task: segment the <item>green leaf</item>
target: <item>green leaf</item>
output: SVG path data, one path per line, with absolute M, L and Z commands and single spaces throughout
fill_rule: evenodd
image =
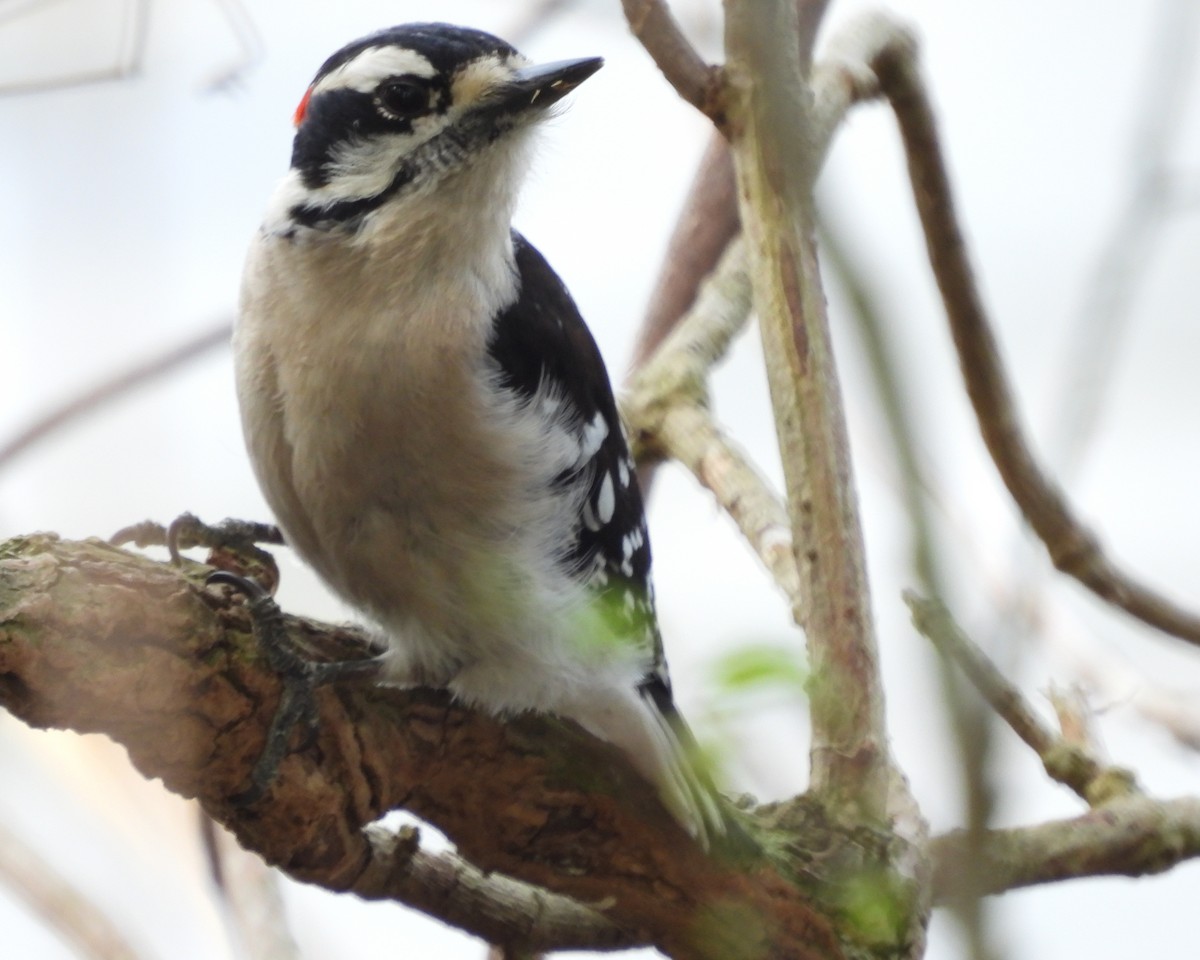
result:
M 803 694 L 808 677 L 808 672 L 800 656 L 792 648 L 766 643 L 742 646 L 717 660 L 713 666 L 714 677 L 717 683 L 726 690 L 732 692 L 772 686 L 780 686 Z

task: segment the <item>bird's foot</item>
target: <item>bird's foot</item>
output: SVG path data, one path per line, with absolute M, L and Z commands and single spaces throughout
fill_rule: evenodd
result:
M 167 526 L 149 520 L 121 528 L 108 541 L 117 546 L 131 543 L 138 547 L 159 546 L 166 547 L 175 566 L 182 565 L 182 550 L 204 546 L 209 552 L 208 565 L 247 574 L 272 590 L 279 580 L 278 569 L 273 556 L 258 545 L 263 543 L 281 545 L 285 542 L 280 529 L 272 524 L 232 519 L 226 519 L 215 525 L 206 524 L 191 513 L 183 513 Z
M 310 660 L 297 650 L 287 631 L 281 610 L 269 592 L 255 580 L 219 569 L 208 576 L 206 584 L 226 584 L 245 595 L 254 635 L 270 666 L 281 678 L 283 685 L 281 700 L 271 723 L 263 749 L 251 772 L 249 786 L 230 799 L 237 805 L 249 805 L 260 799 L 274 780 L 284 757 L 287 753 L 293 729 L 300 727 L 306 744 L 315 735 L 317 724 L 315 688 L 332 683 L 371 682 L 377 681 L 383 670 L 383 655 L 376 652 L 364 658 L 324 662 Z

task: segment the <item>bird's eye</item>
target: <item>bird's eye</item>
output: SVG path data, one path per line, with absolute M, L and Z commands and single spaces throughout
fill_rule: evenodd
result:
M 428 86 L 421 81 L 411 78 L 393 78 L 383 82 L 376 90 L 375 102 L 384 112 L 397 119 L 407 119 L 416 117 L 428 112 L 430 105 L 430 95 Z

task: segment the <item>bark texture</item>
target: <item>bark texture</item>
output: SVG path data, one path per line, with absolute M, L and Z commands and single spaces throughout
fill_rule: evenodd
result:
M 195 798 L 244 845 L 296 878 L 334 890 L 411 901 L 406 879 L 420 840 L 384 844 L 369 825 L 391 809 L 405 808 L 450 835 L 464 859 L 487 874 L 493 870 L 593 906 L 595 935 L 606 932 L 611 947 L 650 943 L 677 957 L 842 957 L 833 927 L 778 862 L 747 841 L 709 855 L 682 831 L 615 751 L 569 724 L 546 716 L 522 715 L 502 722 L 455 704 L 444 691 L 344 687 L 318 690 L 319 726 L 307 743 L 299 735 L 266 797 L 246 807 L 234 802 L 261 750 L 281 689 L 254 645 L 245 611 L 234 597 L 202 586 L 203 567 L 183 571 L 97 541 L 71 542 L 41 533 L 0 544 L 0 704 L 30 725 L 106 734 L 125 746 L 138 770 L 185 797 Z M 357 647 L 352 632 L 288 618 L 289 632 L 322 656 L 343 656 Z M 519 942 L 525 917 L 503 909 L 474 931 L 496 942 Z

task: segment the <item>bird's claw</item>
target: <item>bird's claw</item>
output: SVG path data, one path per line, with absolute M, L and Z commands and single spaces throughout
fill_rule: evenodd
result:
M 283 545 L 284 541 L 280 528 L 272 524 L 232 519 L 226 519 L 215 525 L 207 524 L 191 513 L 183 513 L 167 526 L 151 521 L 145 521 L 122 528 L 111 537 L 109 542 L 117 546 L 131 543 L 139 547 L 162 546 L 168 550 L 172 563 L 179 567 L 182 563 L 182 551 L 195 547 L 206 547 L 210 550 L 209 565 L 248 571 L 271 588 L 279 581 L 279 572 L 273 556 L 257 544 Z
M 286 629 L 282 612 L 269 591 L 254 579 L 217 569 L 208 575 L 205 584 L 229 586 L 245 595 L 254 635 L 271 668 L 281 679 L 283 686 L 280 702 L 272 719 L 263 749 L 251 772 L 249 786 L 229 799 L 241 807 L 260 800 L 277 776 L 281 762 L 288 752 L 292 731 L 299 726 L 304 737 L 303 750 L 316 734 L 318 718 L 315 696 L 316 687 L 336 682 L 379 678 L 382 664 L 382 656 L 352 660 L 321 662 L 309 660 L 296 649 Z

